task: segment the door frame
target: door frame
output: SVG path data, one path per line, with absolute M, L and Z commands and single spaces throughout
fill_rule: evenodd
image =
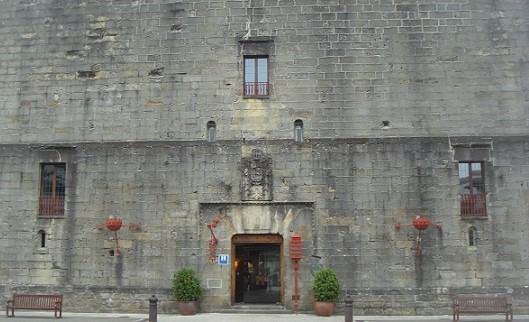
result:
M 236 281 L 236 247 L 240 245 L 257 244 L 270 244 L 279 245 L 280 257 L 280 302 L 283 306 L 284 304 L 284 239 L 280 234 L 237 234 L 232 236 L 231 243 L 231 258 L 233 259 L 231 262 L 231 291 L 230 293 L 231 305 L 235 305 Z

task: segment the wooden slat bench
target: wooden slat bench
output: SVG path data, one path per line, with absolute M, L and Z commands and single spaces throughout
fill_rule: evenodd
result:
M 42 310 L 55 310 L 55 318 L 62 318 L 62 309 L 63 295 L 37 294 L 14 294 L 12 300 L 8 300 L 6 307 L 6 317 L 14 317 L 14 313 L 15 309 Z M 11 315 L 8 314 L 11 309 Z
M 506 317 L 506 321 L 513 320 L 513 312 L 512 305 L 507 302 L 507 298 L 505 296 L 489 297 L 483 297 L 457 296 L 453 298 L 453 321 L 459 321 L 459 317 L 460 313 L 504 313 Z

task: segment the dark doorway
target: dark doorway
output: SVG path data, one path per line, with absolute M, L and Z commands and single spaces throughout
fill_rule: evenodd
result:
M 280 245 L 258 244 L 248 244 L 244 245 L 235 245 L 236 260 L 236 272 L 235 303 L 279 303 L 281 287 L 280 282 L 281 271 L 280 268 Z
M 232 236 L 232 269 L 232 304 L 240 303 L 261 304 L 266 304 L 270 303 L 275 304 L 283 302 L 283 273 L 282 248 L 283 240 L 280 234 L 244 234 Z

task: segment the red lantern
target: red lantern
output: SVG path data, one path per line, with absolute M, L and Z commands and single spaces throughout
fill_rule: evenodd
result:
M 299 261 L 302 257 L 302 240 L 300 235 L 296 233 L 294 233 L 291 238 L 290 245 L 290 256 L 291 260 L 295 261 Z
M 294 264 L 294 297 L 293 295 L 294 303 L 294 308 L 296 315 L 297 313 L 299 296 L 298 293 L 298 276 L 299 262 L 302 257 L 302 241 L 301 237 L 298 233 L 294 233 L 291 238 L 290 243 L 290 257 Z
M 106 226 L 109 230 L 114 231 L 115 231 L 119 230 L 122 226 L 122 220 L 118 218 L 110 218 L 106 220 Z
M 417 231 L 417 235 L 415 253 L 418 256 L 422 255 L 422 251 L 420 247 L 420 243 L 422 239 L 421 237 L 422 231 L 427 229 L 430 225 L 431 223 L 431 219 L 429 218 L 417 216 L 416 218 L 412 219 L 412 224 Z M 438 229 L 442 229 L 442 225 L 441 223 L 437 223 L 432 226 Z M 397 223 L 394 225 L 396 230 L 400 229 L 403 225 L 399 224 L 401 223 Z M 407 226 L 412 226 L 410 225 L 404 225 Z
M 431 219 L 429 218 L 425 218 L 417 217 L 412 220 L 412 222 L 415 228 L 419 230 L 424 230 L 428 228 L 431 222 Z

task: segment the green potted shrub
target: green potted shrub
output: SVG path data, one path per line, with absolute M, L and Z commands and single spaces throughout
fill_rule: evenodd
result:
M 317 316 L 331 316 L 334 312 L 335 306 L 340 294 L 340 285 L 336 273 L 331 269 L 324 268 L 317 271 L 312 286 L 314 300 L 314 311 Z
M 192 315 L 198 313 L 199 301 L 202 296 L 202 291 L 200 281 L 193 270 L 189 268 L 183 268 L 176 273 L 173 279 L 173 287 L 172 294 L 176 301 L 179 313 L 183 315 Z

